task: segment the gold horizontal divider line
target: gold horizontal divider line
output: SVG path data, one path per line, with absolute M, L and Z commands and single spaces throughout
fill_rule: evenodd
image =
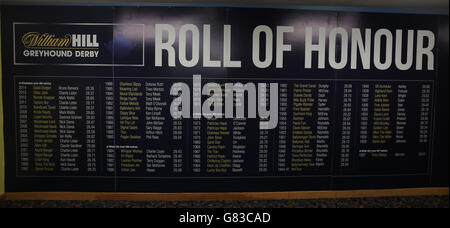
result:
M 277 192 L 241 192 L 233 193 L 229 192 L 219 193 L 111 193 L 103 192 L 99 193 L 87 192 L 10 192 L 6 193 L 6 200 L 96 200 L 105 201 L 114 200 L 121 201 L 125 200 L 130 201 L 214 201 L 237 200 L 276 200 L 309 199 L 322 199 L 376 197 L 409 196 L 442 195 L 449 195 L 449 187 L 442 188 L 415 188 L 393 189 L 361 190 L 316 191 Z
M 99 48 L 80 47 L 68 47 L 70 48 L 62 47 L 30 47 L 29 50 L 42 50 L 40 49 L 49 50 L 99 50 Z

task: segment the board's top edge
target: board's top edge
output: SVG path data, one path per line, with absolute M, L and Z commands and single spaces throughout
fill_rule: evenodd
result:
M 242 8 L 262 8 L 285 9 L 310 10 L 325 11 L 334 11 L 357 12 L 382 13 L 414 14 L 424 14 L 447 15 L 449 14 L 449 10 L 435 9 L 425 9 L 403 8 L 387 8 L 351 6 L 325 6 L 303 5 L 288 5 L 266 4 L 255 4 L 233 3 L 169 3 L 147 2 L 69 2 L 37 2 L 15 1 L 2 1 L 0 5 L 17 6 L 95 6 L 119 6 L 142 7 L 150 6 L 159 7 L 219 7 Z

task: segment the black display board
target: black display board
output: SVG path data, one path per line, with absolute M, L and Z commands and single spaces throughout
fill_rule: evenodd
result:
M 448 186 L 448 15 L 416 14 L 224 7 L 30 6 L 2 6 L 1 11 L 6 167 L 6 188 L 7 192 L 34 191 L 144 192 L 202 192 L 277 191 Z

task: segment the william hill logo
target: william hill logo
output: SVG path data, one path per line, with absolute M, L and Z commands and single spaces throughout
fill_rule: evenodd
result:
M 28 32 L 22 36 L 22 43 L 26 49 L 22 52 L 25 57 L 59 57 L 96 58 L 98 57 L 99 50 L 99 43 L 96 34 L 67 34 L 59 37 L 53 34 L 48 33 Z

